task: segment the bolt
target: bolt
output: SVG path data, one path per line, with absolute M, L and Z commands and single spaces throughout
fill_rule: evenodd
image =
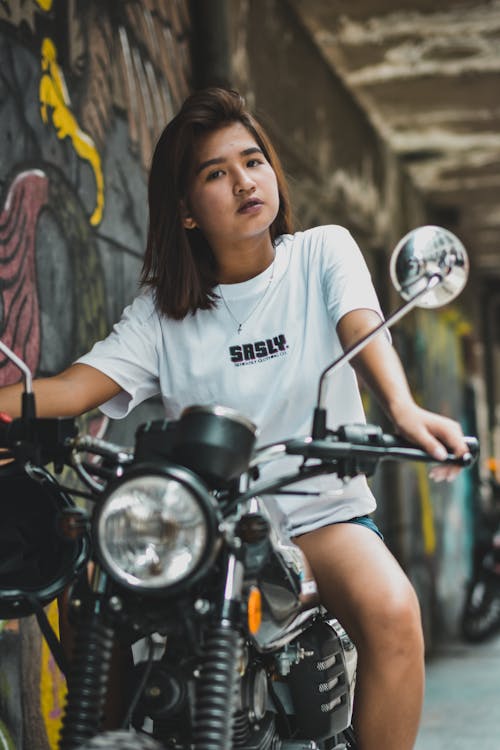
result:
M 210 603 L 208 600 L 199 598 L 194 603 L 194 607 L 196 612 L 201 615 L 204 615 L 208 613 L 210 609 Z
M 119 612 L 122 610 L 123 606 L 121 599 L 117 596 L 112 596 L 109 600 L 108 605 L 110 610 L 114 612 Z

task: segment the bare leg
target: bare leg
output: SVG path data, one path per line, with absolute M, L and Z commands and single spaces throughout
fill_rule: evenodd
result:
M 360 750 L 410 750 L 414 747 L 422 706 L 424 678 L 424 649 L 419 607 L 416 595 L 409 581 L 395 559 L 382 541 L 373 531 L 357 524 L 341 523 L 327 526 L 294 539 L 306 555 L 317 581 L 323 604 L 343 625 L 356 645 L 358 652 L 358 670 L 354 709 L 354 726 Z

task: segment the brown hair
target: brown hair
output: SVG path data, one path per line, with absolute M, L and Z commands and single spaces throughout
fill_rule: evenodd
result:
M 236 91 L 219 88 L 207 88 L 191 94 L 185 101 L 178 114 L 170 121 L 161 134 L 154 152 L 148 185 L 149 221 L 147 244 L 140 282 L 153 288 L 157 307 L 161 313 L 178 320 L 199 309 L 210 309 L 216 305 L 217 296 L 213 290 L 217 283 L 215 258 L 207 241 L 199 229 L 186 230 L 183 225 L 182 202 L 186 197 L 195 144 L 200 135 L 214 131 L 234 122 L 241 122 L 255 139 L 276 174 L 279 194 L 279 207 L 277 215 L 270 228 L 271 241 L 292 230 L 291 211 L 286 182 L 279 159 L 265 131 L 246 108 L 244 100 Z

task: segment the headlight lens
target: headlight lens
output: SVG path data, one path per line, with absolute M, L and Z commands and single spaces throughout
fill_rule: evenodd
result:
M 97 521 L 97 542 L 104 562 L 113 576 L 128 586 L 149 590 L 163 589 L 174 585 L 192 574 L 206 554 L 210 533 L 205 506 L 196 492 L 176 479 L 162 475 L 145 475 L 126 480 L 109 495 L 101 507 Z

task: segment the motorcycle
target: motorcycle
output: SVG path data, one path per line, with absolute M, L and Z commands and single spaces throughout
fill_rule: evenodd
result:
M 405 304 L 322 372 L 310 435 L 256 448 L 256 426 L 243 415 L 222 406 L 192 406 L 176 420 L 156 420 L 139 426 L 132 451 L 77 432 L 74 419 L 37 419 L 29 369 L 1 343 L 0 349 L 23 370 L 25 385 L 21 418 L 12 421 L 0 416 L 0 443 L 15 460 L 11 472 L 28 480 L 30 488 L 51 494 L 52 506 L 45 509 L 62 554 L 42 582 L 0 580 L 0 605 L 24 615 L 34 610 L 68 678 L 68 692 L 59 750 L 130 747 L 187 750 L 343 750 L 357 748 L 351 722 L 356 671 L 356 649 L 341 625 L 320 604 L 315 583 L 299 548 L 291 541 L 273 496 L 298 481 L 329 473 L 345 478 L 363 474 L 371 476 L 382 460 L 434 461 L 430 455 L 371 424 L 357 424 L 328 429 L 324 399 L 326 379 L 352 359 L 375 336 L 392 325 L 415 306 L 436 307 L 456 296 L 466 282 L 468 263 L 465 249 L 454 235 L 440 227 L 420 227 L 402 239 L 391 258 L 391 275 Z M 118 731 L 102 731 L 115 642 L 134 649 L 135 661 L 125 692 L 127 708 Z M 73 652 L 69 667 L 43 616 L 43 605 L 70 584 L 69 614 L 75 632 Z M 89 517 L 71 501 L 72 492 L 55 478 L 64 466 L 71 466 L 88 488 L 93 511 Z M 297 469 L 268 477 L 261 475 L 264 466 L 289 456 L 297 457 Z M 462 458 L 449 454 L 446 462 L 468 467 L 478 454 L 477 440 L 468 437 L 469 454 Z M 55 471 L 44 468 L 51 460 Z
M 473 552 L 473 569 L 471 579 L 467 587 L 460 622 L 460 631 L 464 640 L 473 643 L 479 643 L 497 634 L 500 630 L 500 525 L 499 521 L 500 495 L 500 485 L 492 475 L 483 485 L 489 491 L 491 498 L 491 507 L 480 514 L 478 525 L 479 529 Z

